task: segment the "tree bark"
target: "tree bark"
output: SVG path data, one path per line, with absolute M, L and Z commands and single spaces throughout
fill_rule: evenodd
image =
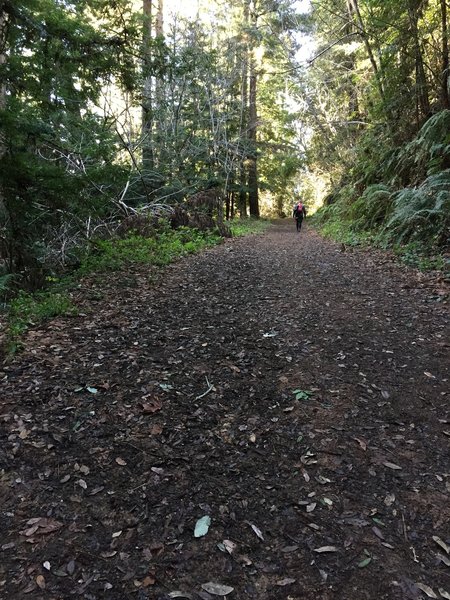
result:
M 6 50 L 7 37 L 8 17 L 5 11 L 0 6 L 0 67 L 6 63 L 7 57 L 7 48 Z M 4 222 L 0 224 L 5 226 L 5 232 L 8 232 L 10 221 L 5 201 L 4 190 L 0 184 L 0 214 L 5 215 Z M 9 270 L 12 270 L 12 266 L 11 262 L 12 258 L 12 254 L 9 247 L 7 233 L 3 242 L 0 237 L 0 247 L 2 251 L 0 257 L 9 260 Z M 3 111 L 6 107 L 7 90 L 4 82 L 0 80 L 0 111 Z M 0 127 L 0 162 L 6 151 L 6 142 L 4 134 Z
M 241 218 L 247 218 L 247 172 L 245 166 L 245 156 L 248 137 L 248 60 L 249 46 L 248 33 L 245 32 L 243 41 L 244 43 L 241 77 L 241 105 L 240 134 L 242 153 L 240 159 L 239 172 L 240 186 L 238 206 L 239 213 Z M 243 17 L 244 27 L 248 28 L 249 24 L 249 2 L 246 0 L 244 4 L 244 12 Z
M 418 4 L 417 0 L 410 0 L 408 8 L 408 14 L 414 47 L 415 68 L 416 82 L 416 95 L 418 107 L 419 118 L 418 127 L 420 127 L 420 121 L 425 118 L 430 114 L 430 105 L 428 88 L 428 84 L 426 78 L 423 58 L 420 44 L 418 26 L 419 15 L 418 10 Z
M 449 53 L 448 34 L 447 11 L 447 0 L 441 0 L 441 12 L 442 34 L 442 80 L 441 87 L 442 107 L 446 109 L 450 109 L 449 84 Z
M 259 217 L 258 173 L 257 152 L 257 81 L 256 64 L 254 42 L 253 35 L 250 39 L 249 66 L 249 119 L 248 136 L 250 149 L 247 160 L 248 168 L 249 206 L 251 217 Z M 251 17 L 251 24 L 256 30 L 257 22 L 257 16 L 254 8 Z
M 142 161 L 144 170 L 152 170 L 154 166 L 153 139 L 153 85 L 151 73 L 151 65 L 152 53 L 151 49 L 152 39 L 152 0 L 143 0 L 143 16 L 144 20 L 143 29 L 143 58 L 144 78 L 143 91 L 142 114 L 142 126 L 143 148 Z
M 355 14 L 358 30 L 358 31 L 363 41 L 373 70 L 378 91 L 383 104 L 385 104 L 385 94 L 381 79 L 379 70 L 366 28 L 365 27 L 359 7 L 358 0 L 348 0 L 347 3 L 350 19 Z

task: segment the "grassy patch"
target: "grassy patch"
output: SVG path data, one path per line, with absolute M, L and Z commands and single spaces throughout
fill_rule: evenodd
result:
M 176 230 L 167 229 L 158 233 L 153 237 L 145 237 L 138 235 L 131 235 L 123 239 L 109 240 L 96 240 L 94 251 L 83 259 L 78 272 L 81 276 L 94 272 L 101 272 L 119 270 L 133 264 L 149 264 L 159 266 L 167 265 L 181 256 L 197 252 L 207 247 L 220 243 L 222 239 L 218 233 L 209 231 L 203 232 L 191 228 L 183 227 Z
M 448 266 L 445 256 L 441 253 L 435 251 L 434 253 L 430 252 L 430 247 L 424 242 L 420 241 L 410 242 L 406 244 L 393 244 L 386 234 L 385 230 L 357 230 L 353 221 L 347 220 L 337 216 L 332 217 L 325 221 L 318 219 L 313 219 L 313 224 L 323 236 L 348 246 L 360 246 L 364 247 L 371 246 L 377 247 L 385 250 L 389 249 L 393 251 L 400 261 L 407 265 L 418 269 L 425 272 L 432 270 L 445 270 Z
M 21 338 L 28 328 L 39 323 L 52 318 L 56 316 L 75 313 L 75 308 L 66 292 L 56 292 L 50 290 L 33 294 L 22 292 L 11 302 L 9 309 L 6 348 L 8 354 L 13 354 L 21 348 Z
M 434 270 L 445 271 L 449 266 L 448 261 L 443 254 L 430 254 L 426 252 L 426 248 L 421 244 L 416 242 L 412 242 L 405 245 L 398 245 L 393 248 L 395 254 L 403 263 L 416 268 L 424 272 Z
M 270 228 L 271 222 L 267 220 L 261 219 L 245 218 L 247 219 L 236 219 L 230 222 L 230 227 L 233 237 L 239 237 L 251 234 L 256 234 L 261 233 Z
M 79 269 L 70 275 L 60 279 L 48 277 L 48 290 L 32 294 L 22 292 L 9 304 L 6 350 L 9 355 L 13 354 L 21 348 L 21 339 L 28 328 L 56 316 L 75 313 L 75 308 L 72 304 L 68 292 L 81 277 L 93 273 L 101 273 L 124 269 L 134 264 L 144 264 L 162 266 L 169 264 L 179 257 L 197 252 L 207 247 L 220 243 L 222 239 L 216 231 L 203 232 L 186 227 L 175 230 L 164 228 L 153 237 L 145 237 L 137 235 L 131 235 L 123 239 L 96 240 L 90 253 L 82 257 Z
M 324 223 L 318 223 L 313 221 L 313 223 L 323 236 L 345 244 L 351 246 L 366 246 L 374 242 L 374 237 L 373 233 L 366 231 L 356 231 L 352 228 L 352 224 L 348 221 L 342 220 L 329 220 Z

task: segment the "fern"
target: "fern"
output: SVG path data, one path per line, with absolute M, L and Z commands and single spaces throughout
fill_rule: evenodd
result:
M 404 181 L 413 180 L 418 182 L 429 176 L 437 173 L 447 166 L 450 159 L 450 110 L 443 110 L 432 117 L 424 124 L 415 139 L 400 149 L 391 157 L 387 166 L 394 180 L 399 178 Z
M 393 197 L 392 191 L 385 184 L 374 184 L 366 188 L 362 195 L 357 201 L 353 203 L 349 216 L 353 221 L 353 229 L 360 230 L 373 229 L 383 223 L 391 210 Z
M 3 274 L 5 275 L 0 275 L 0 294 L 4 294 L 8 291 L 10 282 L 11 282 L 15 275 L 11 274 Z
M 393 211 L 385 227 L 385 232 L 388 239 L 395 242 L 402 243 L 408 241 L 432 239 L 435 245 L 442 245 L 449 230 L 450 224 L 450 168 L 427 178 L 419 188 L 405 188 L 394 194 Z

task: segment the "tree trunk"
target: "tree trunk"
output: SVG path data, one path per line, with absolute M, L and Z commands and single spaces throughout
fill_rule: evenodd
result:
M 250 38 L 251 43 L 249 55 L 249 120 L 248 135 L 250 150 L 248 156 L 248 179 L 250 216 L 255 217 L 259 217 L 258 177 L 257 150 L 257 78 L 254 39 Z M 251 20 L 255 30 L 257 25 L 257 18 L 254 11 Z
M 151 72 L 151 66 L 152 52 L 151 48 L 152 40 L 152 0 L 143 0 L 143 16 L 144 20 L 143 29 L 143 59 L 144 79 L 143 90 L 142 113 L 142 126 L 143 148 L 142 162 L 144 170 L 152 170 L 154 166 L 153 139 L 153 86 Z
M 7 31 L 8 21 L 7 14 L 0 9 L 0 67 L 6 63 L 7 57 L 6 45 L 7 37 Z M 9 260 L 9 270 L 12 271 L 12 255 L 7 233 L 0 246 L 0 259 Z M 8 232 L 10 223 L 9 215 L 7 211 L 3 189 L 0 184 L 0 215 L 3 214 L 4 218 L 0 224 L 4 226 Z M 0 112 L 6 108 L 6 95 L 7 91 L 4 82 L 0 81 Z M 0 162 L 6 151 L 6 142 L 4 134 L 0 127 Z
M 240 127 L 241 153 L 239 171 L 240 186 L 238 208 L 241 219 L 247 217 L 247 174 L 245 166 L 245 158 L 248 136 L 248 58 L 249 48 L 248 33 L 246 32 L 244 36 L 244 43 L 241 79 L 241 108 Z M 249 5 L 248 0 L 244 4 L 244 11 L 243 18 L 244 26 L 248 28 L 249 22 Z
M 420 121 L 425 118 L 430 114 L 430 105 L 428 87 L 425 72 L 423 58 L 420 45 L 418 26 L 419 13 L 418 12 L 417 0 L 410 0 L 408 10 L 408 14 L 414 47 L 416 82 L 416 94 L 419 110 L 419 118 L 418 127 L 420 127 Z
M 449 54 L 448 35 L 447 12 L 447 0 L 441 0 L 441 12 L 442 34 L 442 83 L 441 87 L 442 107 L 446 109 L 450 109 L 449 84 Z
M 385 95 L 381 79 L 379 70 L 368 34 L 363 21 L 359 7 L 358 0 L 348 0 L 347 3 L 350 19 L 354 14 L 356 18 L 358 32 L 363 40 L 369 60 L 373 70 L 378 91 L 383 104 L 385 104 Z

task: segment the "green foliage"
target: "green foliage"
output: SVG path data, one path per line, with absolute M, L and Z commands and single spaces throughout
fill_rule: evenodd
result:
M 2 274 L 4 275 L 0 275 L 0 296 L 6 294 L 9 289 L 10 285 L 14 278 L 14 275 L 10 274 Z
M 177 258 L 187 254 L 198 252 L 206 247 L 220 243 L 222 239 L 217 233 L 209 231 L 203 232 L 189 227 L 182 227 L 175 230 L 168 229 L 157 233 L 152 237 L 145 237 L 140 235 L 132 234 L 123 239 L 97 240 L 95 244 L 95 250 L 83 260 L 78 273 L 84 275 L 93 272 L 102 272 L 122 269 L 133 264 L 150 264 L 158 266 L 163 266 L 172 262 Z
M 405 188 L 396 193 L 393 198 L 393 208 L 392 213 L 384 228 L 384 234 L 388 241 L 398 243 L 413 241 L 420 241 L 428 244 L 432 247 L 440 247 L 448 241 L 447 237 L 450 230 L 450 168 L 438 174 L 428 177 L 419 188 Z
M 356 201 L 351 204 L 348 215 L 349 218 L 352 222 L 352 228 L 357 231 L 366 230 L 373 230 L 383 225 L 391 210 L 393 200 L 392 197 L 392 192 L 385 184 L 374 184 L 366 188 L 361 196 Z
M 249 218 L 245 219 L 236 219 L 230 222 L 230 226 L 231 232 L 233 237 L 237 237 L 254 234 L 258 234 L 264 232 L 271 225 L 270 221 L 262 219 L 256 219 Z
M 41 293 L 32 294 L 21 292 L 11 303 L 8 315 L 7 350 L 9 353 L 13 353 L 20 349 L 21 345 L 20 339 L 29 327 L 59 315 L 73 314 L 76 311 L 69 297 L 66 293 L 50 291 L 40 292 Z
M 296 400 L 301 400 L 305 401 L 309 399 L 313 394 L 313 392 L 308 390 L 295 389 L 293 392 L 294 395 Z
M 450 166 L 450 110 L 442 110 L 428 119 L 413 140 L 399 148 L 386 163 L 386 175 L 390 176 L 393 181 L 420 183 L 428 175 L 433 175 Z

